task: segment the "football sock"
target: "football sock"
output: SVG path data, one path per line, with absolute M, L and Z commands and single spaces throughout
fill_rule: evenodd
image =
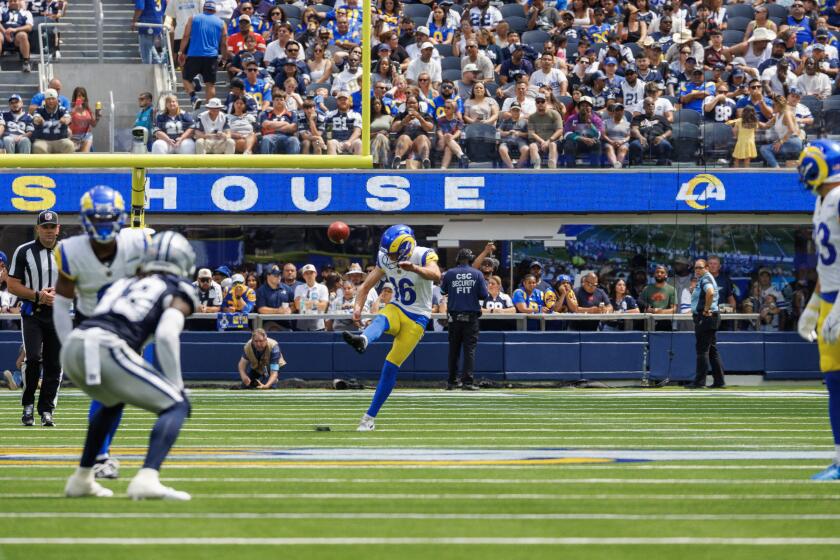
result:
M 96 461 L 102 461 L 108 458 L 111 443 L 120 424 L 123 410 L 120 409 L 108 431 L 102 446 L 96 457 Z M 89 422 L 91 421 L 95 413 L 104 406 L 99 402 L 94 400 L 91 403 L 89 411 Z
M 384 315 L 377 315 L 363 332 L 362 335 L 368 340 L 368 344 L 374 342 L 380 338 L 384 332 L 388 330 L 390 327 L 388 320 Z
M 151 433 L 149 447 L 143 468 L 149 468 L 159 471 L 163 462 L 177 438 L 181 428 L 190 411 L 189 403 L 185 400 L 172 406 L 161 413 L 154 426 Z
M 837 456 L 834 461 L 840 464 L 840 371 L 826 372 L 825 379 L 829 397 L 828 401 L 829 413 L 829 418 L 837 451 Z
M 80 467 L 91 468 L 96 462 L 96 458 L 116 418 L 121 415 L 124 405 L 120 404 L 113 407 L 106 407 L 98 403 L 99 407 L 90 417 L 86 440 L 80 463 Z
M 398 366 L 386 360 L 384 363 L 379 381 L 376 388 L 370 407 L 367 412 L 368 416 L 375 417 L 387 399 L 396 384 L 397 375 L 399 370 Z

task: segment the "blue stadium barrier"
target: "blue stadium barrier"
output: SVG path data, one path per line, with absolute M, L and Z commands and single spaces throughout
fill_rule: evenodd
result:
M 481 332 L 476 362 L 475 377 L 500 381 L 556 381 L 628 379 L 643 379 L 646 359 L 650 379 L 689 380 L 693 378 L 695 365 L 694 336 L 692 332 L 532 332 Z M 817 345 L 802 341 L 796 333 L 720 332 L 717 338 L 727 373 L 763 373 L 767 380 L 821 380 Z M 339 333 L 271 332 L 270 336 L 279 342 L 288 364 L 281 372 L 281 378 L 328 379 L 337 377 L 376 380 L 392 340 L 387 335 L 361 356 L 342 342 Z M 242 346 L 250 336 L 248 332 L 184 332 L 182 339 L 182 363 L 184 378 L 192 381 L 209 380 L 237 382 L 236 365 L 241 355 Z M 428 332 L 401 369 L 401 380 L 444 381 L 447 375 L 448 334 Z M 19 331 L 0 331 L 0 369 L 12 369 L 22 340 Z

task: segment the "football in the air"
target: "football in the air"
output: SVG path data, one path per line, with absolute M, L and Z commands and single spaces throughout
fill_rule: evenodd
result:
M 338 244 L 343 244 L 348 238 L 350 234 L 350 228 L 345 222 L 337 221 L 329 225 L 327 235 L 331 242 Z

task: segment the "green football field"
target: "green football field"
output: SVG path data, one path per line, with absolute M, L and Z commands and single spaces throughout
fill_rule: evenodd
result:
M 125 497 L 126 486 L 141 462 L 153 416 L 135 409 L 127 410 L 113 451 L 123 464 L 121 480 L 104 482 L 117 493 L 110 499 L 63 499 L 63 483 L 75 465 L 85 433 L 88 399 L 78 391 L 62 391 L 54 429 L 19 426 L 19 393 L 0 392 L 0 560 L 15 559 L 274 559 L 504 559 L 635 558 L 644 559 L 837 558 L 840 553 L 840 483 L 811 483 L 809 476 L 828 465 L 834 449 L 828 423 L 824 388 L 816 387 L 692 392 L 681 390 L 499 390 L 468 393 L 421 390 L 396 390 L 379 416 L 376 433 L 356 433 L 355 426 L 370 400 L 371 391 L 347 392 L 296 390 L 265 392 L 204 390 L 193 392 L 193 413 L 162 472 L 163 482 L 193 494 L 190 502 L 132 502 Z M 315 425 L 330 425 L 330 432 L 315 432 Z

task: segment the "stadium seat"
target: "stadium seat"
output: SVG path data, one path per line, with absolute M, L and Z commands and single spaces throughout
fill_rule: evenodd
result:
M 732 20 L 735 18 L 744 18 L 748 20 L 748 22 L 753 20 L 755 16 L 754 10 L 750 4 L 729 4 L 725 8 L 728 18 L 728 27 L 732 29 Z
M 672 131 L 673 159 L 680 162 L 693 162 L 697 160 L 697 156 L 701 145 L 701 130 L 698 125 L 688 122 L 678 123 L 673 124 Z
M 772 3 L 766 3 L 764 4 L 768 11 L 768 16 L 773 19 L 778 18 L 782 20 L 786 19 L 788 15 L 788 8 L 779 4 Z
M 300 20 L 302 14 L 302 10 L 298 7 L 294 5 L 290 4 L 278 4 L 282 12 L 289 18 L 294 18 Z
M 814 123 L 804 129 L 808 135 L 813 135 L 820 134 L 823 129 L 823 101 L 815 96 L 802 96 L 801 103 L 807 107 L 811 112 L 814 118 Z
M 337 101 L 335 97 L 330 96 L 324 99 L 324 105 L 330 110 L 336 110 L 337 108 Z
M 824 133 L 834 136 L 840 135 L 840 96 L 832 96 L 823 101 L 822 109 Z
M 326 4 L 316 4 L 313 6 L 318 13 L 327 13 L 332 10 L 332 7 Z
M 747 27 L 752 20 L 752 18 L 742 17 L 729 17 L 727 24 L 727 29 L 734 31 L 746 31 Z
M 427 22 L 427 17 L 425 16 L 416 16 L 411 18 L 414 23 L 416 29 L 416 27 L 426 26 Z
M 501 6 L 500 11 L 504 19 L 511 17 L 526 17 L 526 12 L 522 5 L 517 3 L 512 3 L 510 4 L 505 4 Z
M 462 75 L 460 68 L 455 69 L 442 69 L 442 80 L 450 80 L 456 82 L 461 79 Z
M 497 145 L 497 132 L 494 126 L 481 123 L 474 123 L 466 125 L 464 133 L 466 153 L 472 164 L 485 163 L 495 164 L 498 158 Z
M 531 44 L 539 44 L 540 48 L 536 52 L 542 52 L 542 46 L 546 41 L 550 39 L 550 35 L 546 32 L 542 30 L 530 30 L 524 32 L 521 37 L 522 43 Z M 577 45 L 575 43 L 574 48 L 576 49 Z
M 453 51 L 452 50 L 452 44 L 437 44 L 435 48 L 442 58 L 448 57 L 452 56 Z
M 510 30 L 515 31 L 522 34 L 527 30 L 527 20 L 523 17 L 510 16 L 512 17 L 505 18 L 509 25 Z
M 699 126 L 703 121 L 703 116 L 696 111 L 689 109 L 681 109 L 676 111 L 675 111 L 673 124 L 676 125 L 682 123 L 690 123 Z
M 744 31 L 740 30 L 734 30 L 728 29 L 723 31 L 723 44 L 726 46 L 732 46 L 737 44 L 743 42 L 744 35 Z
M 485 84 L 486 94 L 489 96 L 494 98 L 499 86 L 496 82 L 488 82 L 486 83 Z
M 706 163 L 718 160 L 729 160 L 734 144 L 733 128 L 725 124 L 716 122 L 707 122 L 703 124 L 703 158 Z
M 635 58 L 642 56 L 645 52 L 643 47 L 637 43 L 627 43 L 624 45 L 629 48 Z
M 442 57 L 441 62 L 441 67 L 442 71 L 454 69 L 461 71 L 461 61 L 460 57 L 450 56 Z
M 430 13 L 431 13 L 431 9 L 428 5 L 424 4 L 403 4 L 402 9 L 403 15 L 412 18 L 413 20 L 418 17 L 421 17 L 427 20 Z

